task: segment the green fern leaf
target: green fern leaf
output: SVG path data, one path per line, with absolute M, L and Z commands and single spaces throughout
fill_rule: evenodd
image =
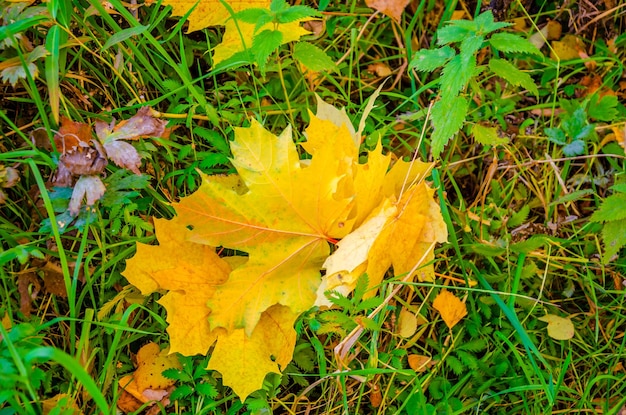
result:
M 456 355 L 460 360 L 463 364 L 465 366 L 474 371 L 478 369 L 478 359 L 472 354 L 465 351 L 460 350 L 456 350 Z
M 445 360 L 446 365 L 455 375 L 459 376 L 463 374 L 465 370 L 465 367 L 461 361 L 456 357 L 452 355 L 448 355 Z
M 488 345 L 487 341 L 483 338 L 476 338 L 465 342 L 456 350 L 460 351 L 477 352 L 484 350 Z

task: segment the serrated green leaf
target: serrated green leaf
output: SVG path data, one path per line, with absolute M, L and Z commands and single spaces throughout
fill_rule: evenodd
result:
M 212 399 L 216 398 L 219 394 L 216 388 L 212 385 L 208 383 L 204 382 L 199 382 L 201 383 L 196 384 L 195 388 L 197 392 Z
M 315 72 L 326 71 L 337 71 L 337 66 L 333 61 L 323 50 L 316 46 L 306 42 L 298 42 L 295 46 L 293 54 L 293 58 L 309 69 Z
M 296 5 L 297 6 L 292 6 L 278 14 L 277 17 L 278 22 L 282 24 L 287 23 L 293 22 L 297 20 L 312 17 L 318 17 L 322 15 L 319 12 L 313 8 L 308 6 Z
M 437 45 L 446 45 L 451 43 L 455 43 L 463 41 L 466 37 L 472 34 L 471 30 L 454 25 L 450 24 L 441 28 L 437 31 Z
M 448 46 L 444 46 L 435 50 L 422 49 L 415 53 L 409 65 L 409 69 L 415 69 L 419 71 L 430 72 L 444 65 L 457 54 L 455 50 Z
M 470 55 L 472 55 L 478 51 L 482 46 L 484 42 L 484 37 L 480 35 L 473 35 L 465 38 L 461 43 L 460 48 L 461 54 L 465 60 L 468 60 Z
M 526 221 L 530 212 L 530 204 L 524 204 L 519 211 L 514 213 L 509 219 L 507 223 L 507 227 L 514 228 L 520 225 L 525 221 Z
M 575 140 L 563 147 L 563 154 L 567 157 L 573 157 L 581 155 L 585 153 L 586 147 L 584 141 L 580 140 Z
M 564 145 L 567 143 L 565 134 L 563 130 L 559 128 L 546 128 L 544 131 L 549 141 L 559 145 Z
M 445 360 L 446 365 L 458 376 L 463 375 L 461 374 L 465 371 L 465 367 L 458 358 L 452 355 L 448 355 Z
M 477 338 L 462 343 L 459 347 L 458 349 L 460 350 L 464 350 L 472 352 L 478 352 L 484 350 L 487 346 L 487 342 L 485 339 L 481 338 Z
M 614 120 L 618 115 L 617 107 L 619 103 L 617 96 L 609 95 L 600 98 L 598 94 L 594 94 L 591 98 L 588 107 L 588 117 L 601 121 L 609 122 Z
M 470 55 L 466 61 L 462 55 L 456 55 L 444 67 L 440 82 L 441 82 L 441 90 L 442 100 L 450 99 L 457 95 L 462 90 L 466 87 L 474 73 L 474 71 L 476 64 L 476 59 L 474 55 Z
M 235 18 L 246 23 L 253 24 L 257 23 L 259 19 L 269 16 L 271 21 L 271 14 L 268 9 L 254 8 L 245 9 L 235 14 Z
M 622 219 L 605 225 L 602 230 L 602 238 L 605 246 L 605 250 L 603 256 L 603 263 L 607 264 L 614 256 L 618 254 L 621 249 L 626 245 L 626 232 L 623 230 L 626 229 L 626 219 Z
M 469 105 L 467 100 L 463 97 L 458 96 L 450 99 L 442 99 L 433 105 L 432 112 L 432 123 L 435 129 L 431 138 L 431 150 L 434 157 L 438 158 L 447 143 L 461 128 L 465 120 Z
M 272 0 L 270 4 L 270 10 L 275 13 L 278 13 L 283 11 L 289 8 L 289 4 L 284 0 Z
M 620 183 L 612 186 L 611 189 L 615 192 L 621 192 L 626 193 L 626 183 Z
M 170 397 L 172 401 L 178 400 L 182 398 L 184 398 L 192 394 L 194 391 L 193 387 L 187 384 L 185 384 L 178 386 L 172 393 Z
M 489 42 L 493 48 L 502 52 L 517 53 L 525 53 L 542 56 L 541 51 L 533 44 L 526 39 L 511 33 L 496 33 L 490 37 Z
M 472 134 L 476 141 L 484 145 L 493 146 L 502 145 L 507 143 L 508 141 L 506 138 L 498 136 L 497 129 L 494 127 L 486 127 L 479 124 L 475 124 L 472 128 Z
M 482 34 L 486 34 L 502 28 L 504 28 L 512 25 L 511 23 L 501 22 L 495 22 L 494 17 L 490 9 L 476 17 L 475 22 L 477 27 L 477 31 Z
M 252 51 L 262 73 L 265 73 L 265 67 L 268 57 L 282 44 L 283 34 L 278 30 L 264 30 L 255 36 L 252 43 Z
M 491 59 L 489 63 L 489 67 L 491 71 L 511 84 L 517 86 L 521 86 L 528 90 L 535 95 L 538 96 L 539 92 L 536 85 L 530 76 L 526 73 L 521 71 L 508 61 L 501 59 Z
M 566 116 L 561 124 L 561 127 L 565 132 L 567 136 L 572 138 L 578 136 L 583 128 L 587 125 L 587 120 L 585 108 L 581 106 L 576 106 L 574 110 L 570 112 L 568 116 Z
M 610 196 L 605 199 L 597 210 L 590 216 L 590 221 L 595 222 L 611 222 L 626 219 L 626 193 L 618 193 Z
M 230 154 L 230 146 L 228 140 L 221 134 L 219 132 L 202 127 L 195 127 L 192 132 L 205 140 L 211 145 L 218 151 L 222 154 L 226 155 Z

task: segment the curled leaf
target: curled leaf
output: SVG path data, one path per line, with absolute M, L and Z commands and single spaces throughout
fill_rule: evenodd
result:
M 130 170 L 137 175 L 141 174 L 139 167 L 141 164 L 141 159 L 139 154 L 135 148 L 129 143 L 122 141 L 113 141 L 103 144 L 109 158 L 117 165 Z
M 78 214 L 84 198 L 86 198 L 86 205 L 91 206 L 102 197 L 106 189 L 99 177 L 95 176 L 81 176 L 75 184 L 69 206 L 69 210 L 72 215 L 76 215 Z

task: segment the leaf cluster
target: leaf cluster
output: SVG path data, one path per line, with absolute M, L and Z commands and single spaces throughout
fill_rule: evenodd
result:
M 318 11 L 308 6 L 300 5 L 291 6 L 284 0 L 272 0 L 269 9 L 261 8 L 251 8 L 243 10 L 235 14 L 234 18 L 243 22 L 250 24 L 254 24 L 254 33 L 251 50 L 262 73 L 265 73 L 265 67 L 268 57 L 283 43 L 284 33 L 279 29 L 279 25 L 290 23 L 313 17 L 320 17 L 321 15 Z M 273 24 L 273 29 L 259 30 L 269 23 Z
M 592 119 L 600 121 L 613 121 L 618 114 L 617 108 L 618 104 L 617 96 L 608 96 L 600 97 L 597 93 L 581 102 L 575 101 L 562 100 L 559 105 L 566 111 L 561 117 L 559 127 L 545 128 L 545 133 L 549 141 L 562 147 L 563 154 L 568 157 L 578 156 L 586 153 L 587 147 L 587 143 L 597 137 L 595 130 L 595 124 L 588 122 Z
M 470 102 L 462 93 L 467 87 L 472 79 L 476 78 L 485 68 L 477 66 L 477 53 L 488 45 L 494 50 L 503 53 L 521 53 L 541 56 L 541 52 L 531 43 L 517 35 L 509 33 L 492 33 L 498 30 L 510 26 L 510 23 L 495 22 L 491 10 L 481 14 L 474 20 L 453 20 L 437 31 L 437 40 L 438 48 L 429 50 L 425 49 L 416 52 L 410 63 L 410 68 L 423 72 L 432 72 L 442 67 L 442 73 L 439 80 L 440 98 L 432 107 L 432 121 L 434 132 L 431 138 L 433 157 L 438 157 L 447 143 L 462 127 L 468 114 Z M 492 58 L 489 63 L 490 71 L 515 86 L 522 86 L 537 96 L 538 90 L 530 76 L 505 59 Z

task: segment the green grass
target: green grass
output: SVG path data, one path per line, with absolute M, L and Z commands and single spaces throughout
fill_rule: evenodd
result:
M 315 93 L 332 105 L 345 108 L 356 125 L 370 95 L 385 82 L 365 126 L 363 156 L 379 142 L 397 158 L 421 157 L 436 162 L 431 179 L 449 231 L 449 243 L 436 247 L 436 283 L 405 283 L 391 274 L 379 289 L 379 310 L 352 297 L 353 308 L 338 309 L 334 315 L 311 309 L 297 323 L 298 341 L 293 361 L 281 375 L 268 375 L 263 388 L 241 403 L 217 373 L 206 370 L 207 356 L 182 357 L 172 405 L 160 413 L 194 414 L 299 413 L 335 414 L 590 413 L 617 414 L 626 406 L 626 313 L 624 249 L 607 259 L 602 227 L 613 226 L 588 220 L 626 177 L 625 150 L 606 135 L 624 130 L 626 111 L 623 103 L 624 9 L 618 7 L 580 37 L 596 69 L 589 70 L 582 59 L 558 61 L 511 54 L 505 58 L 531 75 L 539 90 L 539 97 L 507 84 L 488 71 L 475 75 L 463 93 L 470 105 L 465 124 L 436 160 L 431 158 L 430 106 L 438 96 L 441 72 L 421 73 L 406 68 L 416 50 L 436 46 L 435 33 L 456 10 L 480 13 L 465 2 L 417 2 L 398 24 L 355 1 L 327 4 L 321 35 L 305 40 L 325 51 L 339 65 L 336 72 L 320 73 L 316 80 L 308 79 L 292 57 L 293 45 L 285 45 L 270 57 L 264 75 L 251 65 L 214 68 L 208 51 L 222 40 L 219 27 L 186 34 L 185 24 L 159 3 L 131 12 L 118 0 L 108 2 L 118 13 L 108 13 L 100 1 L 67 0 L 27 6 L 32 14 L 13 21 L 6 2 L 0 1 L 0 70 L 28 66 L 29 44 L 45 47 L 49 54 L 34 61 L 38 73 L 25 71 L 14 85 L 2 83 L 0 113 L 0 166 L 14 168 L 21 181 L 7 188 L 0 169 L 0 186 L 7 199 L 0 207 L 0 414 L 43 413 L 45 400 L 65 393 L 83 413 L 114 413 L 119 395 L 118 380 L 134 370 L 134 355 L 149 341 L 168 346 L 166 315 L 157 294 L 143 298 L 121 275 L 138 242 L 156 244 L 151 217 L 170 218 L 174 213 L 170 203 L 193 192 L 199 184 L 198 170 L 214 175 L 232 172 L 228 143 L 235 127 L 247 126 L 252 117 L 276 134 L 291 123 L 298 142 L 315 104 Z M 132 143 L 142 156 L 142 170 L 149 180 L 117 189 L 126 196 L 108 205 L 104 201 L 72 223 L 64 211 L 70 195 L 49 186 L 60 158 L 53 139 L 60 117 L 86 122 L 129 119 L 144 104 L 155 108 L 172 129 L 168 138 L 143 138 Z M 545 129 L 563 126 L 567 102 L 584 107 L 585 123 L 594 123 L 593 133 L 585 137 L 585 154 L 565 157 L 562 145 L 550 140 Z M 543 8 L 526 10 L 515 1 L 506 18 L 529 16 L 528 24 L 543 25 L 549 17 L 565 24 L 570 15 L 582 28 L 588 21 L 576 4 L 560 11 L 557 2 L 546 2 Z M 450 331 L 432 308 L 433 297 L 444 287 L 466 302 L 469 314 Z M 620 99 L 609 117 L 595 114 L 585 101 L 583 81 L 593 73 L 600 77 L 601 91 L 613 91 Z M 348 372 L 339 366 L 332 349 L 368 314 L 377 330 L 365 330 L 352 347 Z M 571 318 L 577 332 L 571 340 L 552 340 L 539 318 L 547 313 Z M 507 143 L 491 147 L 476 143 L 471 133 L 474 124 L 496 127 Z M 421 317 L 415 335 L 405 338 L 398 334 L 399 313 L 404 308 Z M 110 162 L 103 179 L 109 190 L 129 179 L 129 174 Z M 431 362 L 423 372 L 408 366 L 409 355 L 427 356 Z M 372 64 L 388 65 L 392 72 L 388 80 L 373 73 Z M 487 49 L 478 54 L 478 65 L 486 65 L 492 56 Z M 79 413 L 60 404 L 51 413 Z M 24 40 L 6 44 L 18 32 Z

